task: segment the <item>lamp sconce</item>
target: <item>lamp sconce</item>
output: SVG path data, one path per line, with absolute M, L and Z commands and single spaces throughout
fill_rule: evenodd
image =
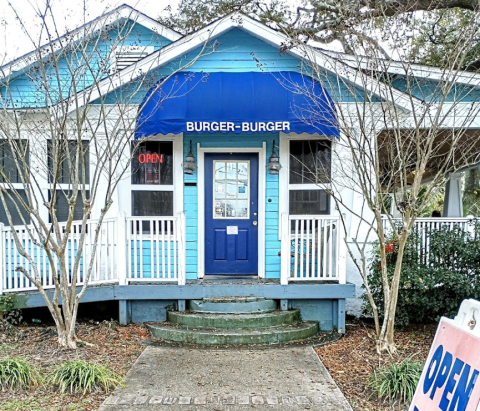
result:
M 269 161 L 267 165 L 267 169 L 269 170 L 269 174 L 274 175 L 278 175 L 280 170 L 282 167 L 279 161 L 279 158 L 275 151 L 275 141 L 274 139 L 272 149 L 272 153 L 269 159 Z
M 198 167 L 195 162 L 196 160 L 194 155 L 192 151 L 192 140 L 190 140 L 190 148 L 189 152 L 186 157 L 186 162 L 182 163 L 182 167 L 184 171 L 184 174 L 192 175 L 195 170 L 197 170 Z

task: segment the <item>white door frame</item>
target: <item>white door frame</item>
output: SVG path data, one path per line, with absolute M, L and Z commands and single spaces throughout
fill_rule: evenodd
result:
M 266 167 L 266 142 L 263 142 L 261 148 L 249 147 L 237 147 L 233 148 L 223 147 L 217 147 L 213 148 L 201 147 L 200 143 L 197 143 L 198 165 L 198 213 L 197 217 L 198 233 L 197 242 L 198 246 L 197 250 L 198 254 L 197 261 L 197 266 L 198 278 L 203 278 L 205 275 L 205 157 L 205 153 L 258 153 L 258 229 L 258 274 L 259 278 L 265 278 L 265 201 Z

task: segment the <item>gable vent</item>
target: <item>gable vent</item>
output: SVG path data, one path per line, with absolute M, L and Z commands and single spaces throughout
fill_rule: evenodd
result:
M 113 66 L 114 71 L 119 71 L 137 62 L 153 52 L 155 47 L 151 46 L 142 47 L 136 46 L 124 46 L 122 47 L 118 47 L 115 51 L 114 59 L 115 59 Z

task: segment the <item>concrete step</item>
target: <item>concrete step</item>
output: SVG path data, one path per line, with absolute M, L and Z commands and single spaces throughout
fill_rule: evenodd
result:
M 202 328 L 194 329 L 183 326 L 163 324 L 146 324 L 153 337 L 169 341 L 191 344 L 210 345 L 237 345 L 260 344 L 275 344 L 304 339 L 309 338 L 315 335 L 319 332 L 319 327 L 318 322 L 301 322 L 293 324 L 266 328 L 254 329 L 206 329 Z
M 192 328 L 219 328 L 223 329 L 230 328 L 260 328 L 273 327 L 291 324 L 299 322 L 301 318 L 299 309 L 289 311 L 276 311 L 265 313 L 230 314 L 194 313 L 171 311 L 167 312 L 167 319 L 170 323 Z
M 275 311 L 277 309 L 277 305 L 276 301 L 263 298 L 253 297 L 224 297 L 220 298 L 206 298 L 202 300 L 189 300 L 188 304 L 188 308 L 191 312 L 214 313 L 221 313 L 226 314 L 230 313 L 234 314 L 247 313 L 258 313 Z

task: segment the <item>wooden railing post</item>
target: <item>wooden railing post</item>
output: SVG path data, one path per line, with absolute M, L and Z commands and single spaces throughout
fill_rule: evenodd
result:
M 288 281 L 290 274 L 290 256 L 291 252 L 290 250 L 291 246 L 290 235 L 290 230 L 288 214 L 284 213 L 281 218 L 281 274 L 280 283 L 283 285 L 288 285 Z
M 117 276 L 119 285 L 127 285 L 127 256 L 131 251 L 129 246 L 127 243 L 127 232 L 126 215 L 124 211 L 119 211 L 116 222 L 117 224 L 117 234 Z

